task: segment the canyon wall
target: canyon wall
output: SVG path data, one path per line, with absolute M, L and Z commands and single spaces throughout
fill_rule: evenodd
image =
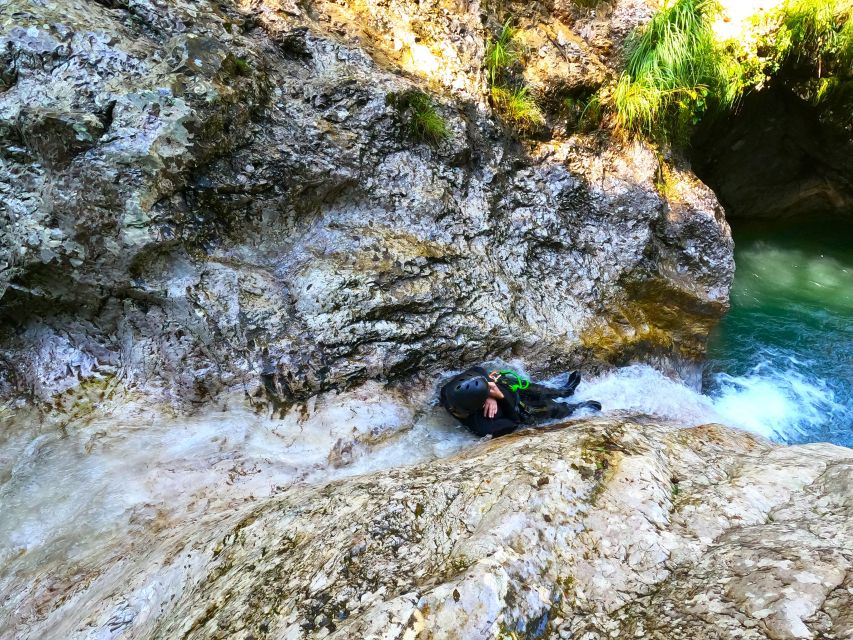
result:
M 524 49 L 523 78 L 545 110 L 545 125 L 522 136 L 493 115 L 483 63 L 487 39 L 499 30 L 503 14 L 489 3 L 448 1 L 294 2 L 47 2 L 36 4 L 14 0 L 2 9 L 0 111 L 0 225 L 0 395 L 39 406 L 46 415 L 74 419 L 114 398 L 143 397 L 180 408 L 193 408 L 228 390 L 244 393 L 255 402 L 287 405 L 328 390 L 350 388 L 371 379 L 390 384 L 457 368 L 488 357 L 521 358 L 537 375 L 580 366 L 593 370 L 634 361 L 652 362 L 695 383 L 707 333 L 725 310 L 733 271 L 732 244 L 719 202 L 684 163 L 603 129 L 581 132 L 563 111 L 567 98 L 591 92 L 614 75 L 623 38 L 652 11 L 641 2 L 620 2 L 593 10 L 570 3 L 510 5 Z M 396 98 L 414 90 L 430 95 L 450 134 L 435 145 L 414 140 Z M 660 188 L 665 167 L 669 188 Z

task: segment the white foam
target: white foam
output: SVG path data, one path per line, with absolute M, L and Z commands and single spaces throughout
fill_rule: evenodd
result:
M 711 422 L 720 421 L 721 417 L 715 410 L 710 400 L 679 382 L 668 378 L 650 366 L 644 365 L 632 365 L 583 382 L 579 386 L 573 399 L 585 400 L 594 399 L 602 403 L 604 411 L 624 410 L 648 414 L 682 422 L 687 426 L 691 426 Z
M 715 422 L 752 432 L 777 441 L 788 442 L 815 431 L 834 413 L 849 411 L 836 401 L 833 392 L 823 380 L 805 375 L 797 370 L 803 363 L 789 357 L 790 368 L 778 368 L 765 361 L 743 376 L 715 375 L 716 390 L 710 396 L 701 394 L 645 365 L 629 366 L 582 383 L 574 397 L 581 399 L 596 399 L 602 403 L 604 411 L 624 410 L 640 412 L 678 421 L 686 426 Z
M 787 442 L 808 434 L 817 432 L 833 413 L 846 411 L 845 407 L 836 402 L 834 394 L 825 381 L 815 377 L 808 377 L 795 369 L 797 361 L 791 359 L 792 366 L 788 368 L 773 367 L 769 362 L 762 362 L 745 375 L 741 376 L 719 374 L 714 378 L 718 389 L 714 394 L 714 406 L 723 417 L 726 424 L 754 432 L 772 439 Z
M 0 624 L 20 606 L 46 596 L 40 590 L 48 577 L 74 571 L 96 572 L 126 551 L 127 544 L 156 540 L 162 527 L 177 530 L 276 492 L 296 482 L 318 482 L 342 476 L 407 465 L 450 455 L 478 440 L 453 421 L 440 407 L 430 406 L 429 390 L 405 396 L 373 384 L 343 394 L 331 394 L 292 411 L 281 419 L 258 415 L 241 407 L 178 418 L 128 410 L 119 415 L 70 426 L 62 432 L 26 423 L 0 431 L 0 502 L 4 507 L 0 525 L 0 563 L 9 567 L 0 576 L 0 598 L 11 605 L 0 615 Z M 785 441 L 816 425 L 828 411 L 842 410 L 825 384 L 797 373 L 798 364 L 790 360 L 790 370 L 761 366 L 742 377 L 722 376 L 715 398 L 705 396 L 645 365 L 631 366 L 582 382 L 572 401 L 594 399 L 603 403 L 604 411 L 625 410 L 668 418 L 687 426 L 718 422 Z
M 292 410 L 281 419 L 256 414 L 240 404 L 225 410 L 209 410 L 190 417 L 172 417 L 126 407 L 121 413 L 67 426 L 66 430 L 44 429 L 35 423 L 20 420 L 3 426 L 0 454 L 0 504 L 4 505 L 0 526 L 0 565 L 16 557 L 35 568 L 55 557 L 66 561 L 95 553 L 104 543 L 103 536 L 125 532 L 151 519 L 177 521 L 209 510 L 212 504 L 262 498 L 296 482 L 320 482 L 341 476 L 406 465 L 450 454 L 477 441 L 439 408 L 429 406 L 428 392 L 406 399 L 374 382 L 346 393 L 328 395 Z M 0 573 L 0 597 L 4 588 Z

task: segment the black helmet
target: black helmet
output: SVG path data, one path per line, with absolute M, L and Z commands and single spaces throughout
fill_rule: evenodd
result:
M 469 377 L 454 378 L 445 387 L 445 398 L 449 409 L 469 413 L 476 411 L 482 407 L 489 394 L 488 380 L 483 375 L 474 375 Z

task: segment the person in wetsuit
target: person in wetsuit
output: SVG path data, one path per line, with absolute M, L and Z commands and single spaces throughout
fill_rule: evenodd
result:
M 580 373 L 576 371 L 570 374 L 567 383 L 562 387 L 554 388 L 530 382 L 509 371 L 495 371 L 490 373 L 482 367 L 475 366 L 456 376 L 440 389 L 440 402 L 453 416 L 478 436 L 500 436 L 511 432 L 523 425 L 535 425 L 549 420 L 566 418 L 579 408 L 601 409 L 601 404 L 596 401 L 590 401 L 574 404 L 555 402 L 557 398 L 571 397 L 580 382 Z

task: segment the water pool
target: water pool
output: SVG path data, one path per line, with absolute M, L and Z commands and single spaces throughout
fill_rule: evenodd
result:
M 734 233 L 737 271 L 731 293 L 731 310 L 710 338 L 704 391 L 727 422 L 787 443 L 826 441 L 853 447 L 853 240 L 853 221 L 788 221 L 737 226 Z

